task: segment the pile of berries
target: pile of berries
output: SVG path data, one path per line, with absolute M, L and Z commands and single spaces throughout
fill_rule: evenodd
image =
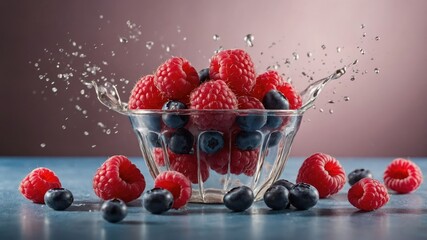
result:
M 295 110 L 301 107 L 302 99 L 290 83 L 286 82 L 278 72 L 271 70 L 257 75 L 251 58 L 248 53 L 240 49 L 232 49 L 219 52 L 210 59 L 209 67 L 197 72 L 187 59 L 179 57 L 173 57 L 161 64 L 153 74 L 144 76 L 137 82 L 131 92 L 128 104 L 130 110 L 146 109 L 155 110 L 165 110 L 159 115 L 143 116 L 143 128 L 148 129 L 144 133 L 153 148 L 152 152 L 155 160 L 159 167 L 165 166 L 163 154 L 168 154 L 169 163 L 168 169 L 180 172 L 189 178 L 192 183 L 198 183 L 197 169 L 200 168 L 203 182 L 209 178 L 209 168 L 220 174 L 232 173 L 230 174 L 253 176 L 256 168 L 256 160 L 264 141 L 268 141 L 267 146 L 272 147 L 278 144 L 282 137 L 281 133 L 290 121 L 289 117 L 266 115 L 265 109 Z M 236 114 L 233 110 L 240 109 L 247 110 L 245 114 Z M 201 110 L 196 113 L 186 114 L 186 109 Z M 196 158 L 197 147 L 201 153 L 201 159 Z M 162 152 L 162 141 L 167 148 L 167 152 Z

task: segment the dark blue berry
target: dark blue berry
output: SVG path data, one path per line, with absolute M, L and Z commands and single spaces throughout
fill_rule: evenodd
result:
M 224 195 L 223 200 L 225 206 L 231 210 L 236 212 L 240 212 L 244 211 L 249 208 L 252 204 L 254 200 L 254 197 L 253 192 L 249 187 L 245 186 L 240 186 L 232 189 Z
M 153 189 L 148 191 L 144 193 L 143 198 L 143 203 L 145 208 L 150 212 L 154 214 L 160 214 L 167 211 L 171 209 L 172 206 L 174 201 L 173 196 L 170 191 L 160 188 L 155 188 Z
M 262 102 L 266 110 L 267 109 L 287 110 L 289 109 L 289 102 L 285 96 L 279 91 L 274 89 L 273 89 L 268 92 L 265 95 Z
M 267 121 L 267 115 L 264 113 L 249 113 L 245 115 L 247 116 L 238 116 L 237 118 L 237 122 L 239 126 L 242 130 L 249 131 L 253 131 L 261 129 L 266 123 Z
M 283 121 L 284 120 L 280 117 L 276 116 L 275 115 L 270 113 L 267 118 L 267 123 L 263 126 L 270 129 L 275 129 L 281 126 Z
M 173 111 L 170 113 L 165 113 L 162 115 L 162 119 L 165 124 L 166 125 L 171 128 L 179 128 L 183 127 L 187 124 L 189 119 L 189 115 L 177 112 L 172 112 L 178 110 L 187 109 L 186 105 L 183 103 L 179 101 L 169 100 L 171 101 L 168 101 L 163 105 L 162 110 Z
M 187 129 L 183 128 L 180 128 L 175 131 L 169 134 L 171 135 L 167 137 L 167 144 L 170 150 L 175 153 L 178 154 L 189 154 L 191 151 L 193 146 L 194 138 L 192 134 Z
M 280 179 L 276 181 L 272 184 L 272 186 L 279 185 L 280 185 L 284 187 L 289 191 L 290 191 L 295 184 L 287 180 L 283 179 Z
M 269 147 L 273 147 L 277 145 L 280 141 L 282 139 L 283 135 L 281 132 L 277 131 L 273 132 L 272 132 L 269 137 L 267 146 Z
M 260 132 L 254 131 L 240 131 L 236 136 L 235 141 L 235 145 L 241 150 L 247 151 L 256 149 L 261 145 L 262 139 L 262 135 Z
M 289 193 L 288 189 L 281 185 L 273 185 L 269 188 L 268 188 L 263 197 L 264 201 L 267 206 L 273 210 L 281 210 L 289 207 L 290 204 L 288 199 Z
M 149 142 L 152 147 L 159 147 L 163 146 L 161 144 L 161 139 L 158 133 L 150 131 L 149 131 L 147 135 L 148 140 Z
M 200 83 L 202 83 L 206 81 L 210 80 L 209 69 L 210 68 L 207 68 L 200 70 L 198 73 L 200 81 Z
M 370 170 L 365 169 L 361 168 L 362 169 L 357 169 L 353 171 L 348 174 L 348 182 L 351 186 L 358 182 L 360 180 L 364 178 L 373 178 L 373 176 Z
M 293 186 L 289 192 L 289 200 L 292 206 L 299 210 L 306 210 L 316 205 L 319 199 L 319 194 L 316 188 L 309 184 L 303 183 L 298 183 Z
M 73 202 L 74 200 L 73 195 L 69 190 L 62 188 L 54 188 L 47 191 L 44 196 L 44 200 L 46 205 L 55 210 L 59 210 L 59 211 L 67 209 Z
M 214 131 L 206 131 L 201 134 L 199 140 L 200 149 L 204 152 L 210 154 L 216 153 L 217 152 L 221 150 L 224 146 L 224 140 L 223 136 L 220 132 Z
M 127 207 L 125 203 L 122 200 L 118 199 L 113 199 L 106 201 L 102 204 L 101 209 L 102 217 L 107 221 L 113 223 L 119 222 L 125 218 L 127 214 Z
M 160 132 L 161 128 L 161 119 L 160 115 L 156 114 L 151 114 L 142 117 L 144 122 L 145 127 L 152 131 L 159 132 Z

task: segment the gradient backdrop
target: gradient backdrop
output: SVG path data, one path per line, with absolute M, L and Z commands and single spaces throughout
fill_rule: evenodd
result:
M 259 73 L 274 65 L 301 90 L 308 85 L 310 78 L 319 79 L 331 73 L 337 68 L 358 59 L 359 63 L 340 80 L 332 83 L 324 90 L 314 109 L 307 112 L 291 152 L 292 156 L 307 156 L 319 150 L 336 156 L 379 156 L 402 157 L 427 156 L 427 94 L 427 81 L 425 72 L 427 64 L 426 38 L 427 34 L 427 2 L 421 0 L 399 1 L 170 1 L 163 0 L 151 1 L 52 1 L 42 0 L 34 1 L 0 0 L 0 66 L 2 110 L 0 114 L 0 155 L 98 155 L 105 156 L 115 154 L 140 155 L 138 145 L 127 118 L 105 108 L 95 99 L 94 91 L 86 88 L 79 82 L 79 78 L 114 80 L 119 87 L 123 99 L 127 100 L 131 88 L 141 75 L 152 73 L 157 66 L 171 56 L 185 56 L 198 69 L 205 68 L 214 51 L 219 48 L 244 48 L 251 54 Z M 248 47 L 242 39 L 250 32 L 254 37 L 254 47 Z M 155 42 L 151 49 L 146 48 L 147 41 Z M 64 80 L 63 74 L 73 73 L 72 77 Z M 221 39 L 214 41 L 213 34 L 218 34 Z M 127 43 L 120 42 L 120 37 L 127 38 Z

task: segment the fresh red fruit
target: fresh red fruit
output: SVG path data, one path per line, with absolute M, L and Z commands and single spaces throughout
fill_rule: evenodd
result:
M 303 163 L 299 170 L 296 182 L 298 183 L 302 182 L 307 183 L 314 186 L 318 190 L 320 198 L 325 198 L 334 194 L 338 192 L 342 189 L 346 182 L 346 175 L 344 170 L 337 159 L 327 154 L 321 153 L 316 153 L 306 159 Z
M 156 188 L 162 188 L 167 190 L 172 193 L 174 198 L 174 202 L 172 208 L 178 209 L 187 204 L 191 197 L 192 192 L 191 183 L 187 177 L 181 173 L 176 171 L 166 171 L 159 174 L 156 178 L 154 184 Z
M 39 203 L 44 204 L 44 196 L 46 192 L 50 189 L 55 188 L 61 188 L 61 184 L 60 181 L 53 171 L 47 168 L 41 167 L 35 169 L 28 174 L 20 183 L 19 190 L 25 198 L 29 199 L 35 203 Z
M 356 183 L 349 189 L 348 194 L 348 200 L 352 205 L 361 210 L 366 211 L 370 211 L 375 210 L 385 205 L 389 200 L 389 195 L 385 186 L 376 179 L 368 178 L 363 178 Z
M 259 149 L 248 151 L 243 151 L 236 148 L 232 148 L 231 153 L 230 171 L 232 174 L 236 174 L 238 175 L 243 173 L 248 176 L 252 176 L 256 167 L 257 162 L 258 158 Z
M 188 60 L 180 57 L 173 57 L 160 65 L 155 73 L 155 78 L 154 82 L 157 87 L 164 95 L 170 99 L 175 100 L 179 100 L 185 103 L 189 102 L 188 101 L 188 96 L 193 89 L 198 86 L 200 82 L 199 80 L 198 73 Z
M 416 190 L 420 186 L 423 181 L 423 175 L 421 169 L 413 162 L 409 160 L 401 158 L 397 158 L 392 161 L 387 167 L 385 171 L 383 176 L 386 187 L 392 190 L 402 194 L 409 193 Z
M 248 53 L 243 50 L 239 49 L 231 49 L 222 51 L 212 57 L 210 63 L 210 67 L 209 71 L 210 75 L 210 79 L 215 80 L 222 80 L 226 82 L 236 95 L 240 96 L 243 95 L 248 95 L 251 91 L 255 83 L 255 72 L 254 65 Z
M 241 96 L 237 98 L 238 102 L 238 108 L 241 109 L 264 109 L 264 107 L 261 101 L 254 97 L 250 96 Z
M 209 81 L 202 84 L 198 87 L 190 94 L 190 109 L 207 110 L 221 110 L 238 109 L 238 102 L 235 95 L 223 80 L 218 80 L 216 81 Z M 227 129 L 231 126 L 235 118 L 235 114 L 231 113 L 200 113 L 191 117 L 192 121 L 201 129 L 214 129 L 221 130 L 217 128 Z
M 290 109 L 295 110 L 295 109 L 299 109 L 302 105 L 302 99 L 300 95 L 293 87 L 290 83 L 286 82 L 285 82 L 282 84 L 277 86 L 277 90 L 281 92 L 287 99 L 289 102 Z
M 128 108 L 133 110 L 134 109 L 161 109 L 163 105 L 168 99 L 158 90 L 154 84 L 154 75 L 148 75 L 141 78 L 132 89 L 130 97 L 128 103 Z
M 129 202 L 138 198 L 144 190 L 146 185 L 144 177 L 140 171 L 127 157 L 119 155 L 115 155 L 106 160 L 96 172 L 93 181 L 93 188 L 97 196 L 104 200 L 116 198 L 123 200 L 125 202 Z
M 201 153 L 201 158 L 208 164 L 211 169 L 220 174 L 225 175 L 228 171 L 229 159 L 228 148 L 224 148 L 219 151 L 219 152 L 212 154 Z
M 199 183 L 198 172 L 200 168 L 200 170 L 201 180 L 204 182 L 208 179 L 209 175 L 209 169 L 207 163 L 203 160 L 201 158 L 200 163 L 198 163 L 197 156 L 196 154 L 175 154 L 174 160 L 171 164 L 170 169 L 179 172 L 186 176 L 191 182 L 196 184 Z
M 255 85 L 254 86 L 252 90 L 251 95 L 261 101 L 267 92 L 273 89 L 276 89 L 277 87 L 285 82 L 278 72 L 273 70 L 270 70 L 266 72 L 257 76 Z
M 154 148 L 153 151 L 153 156 L 154 160 L 158 166 L 165 166 L 165 162 L 163 150 L 162 148 Z

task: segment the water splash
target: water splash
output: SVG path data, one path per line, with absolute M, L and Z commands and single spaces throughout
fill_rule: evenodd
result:
M 214 42 L 215 41 L 219 41 L 220 40 L 220 36 L 218 34 L 214 34 L 213 37 Z
M 247 34 L 244 38 L 244 40 L 247 46 L 252 47 L 254 46 L 254 35 L 252 34 Z

